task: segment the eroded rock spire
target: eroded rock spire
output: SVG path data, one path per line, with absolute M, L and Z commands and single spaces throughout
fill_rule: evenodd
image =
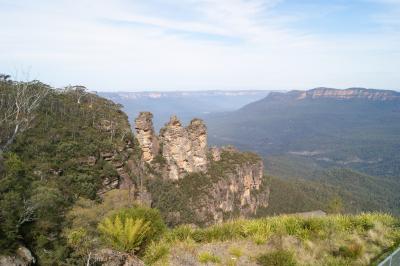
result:
M 142 151 L 142 159 L 148 163 L 152 162 L 159 152 L 159 144 L 158 139 L 155 133 L 152 120 L 153 116 L 151 112 L 140 112 L 139 116 L 135 120 L 135 124 L 136 136 Z
M 168 167 L 168 175 L 170 179 L 179 179 L 186 173 L 207 171 L 207 132 L 206 127 L 202 120 L 198 119 L 193 119 L 187 128 L 184 128 L 176 116 L 172 116 L 170 120 L 160 131 L 160 142 L 162 146 L 162 156 L 166 159 Z

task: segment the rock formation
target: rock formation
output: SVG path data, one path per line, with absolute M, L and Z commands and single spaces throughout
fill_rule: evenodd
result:
M 135 124 L 136 136 L 141 148 L 142 152 L 142 158 L 145 162 L 149 163 L 156 157 L 159 152 L 159 146 L 157 137 L 154 131 L 152 120 L 153 115 L 149 112 L 141 112 L 137 118 L 136 117 Z
M 207 134 L 206 127 L 201 119 L 196 119 L 192 120 L 187 128 L 183 127 L 177 117 L 173 116 L 167 124 L 160 131 L 160 141 L 162 148 L 162 155 L 165 159 L 167 163 L 168 178 L 175 180 L 180 178 L 187 173 L 198 172 L 204 172 L 207 168 Z
M 207 167 L 207 148 L 208 150 L 207 141 L 207 129 L 203 121 L 199 119 L 193 119 L 187 128 L 189 140 L 191 144 L 192 149 L 192 153 L 193 171 L 196 172 L 202 172 L 206 171 Z
M 89 260 L 91 266 L 93 261 L 96 265 L 111 266 L 145 266 L 144 262 L 139 259 L 135 256 L 131 254 L 117 251 L 109 249 L 102 249 L 92 254 L 90 261 Z
M 108 168 L 107 175 L 100 176 L 102 179 L 102 185 L 97 192 L 99 196 L 111 190 L 120 188 L 130 190 L 133 194 L 138 193 L 137 186 L 133 181 L 133 176 L 138 176 L 143 167 L 142 168 L 143 161 L 138 159 L 140 152 L 136 149 L 130 125 L 126 116 L 121 114 L 121 117 L 115 117 L 111 120 L 103 119 L 97 127 L 102 133 L 115 134 L 115 132 L 119 132 L 122 137 L 115 138 L 113 142 L 114 146 L 112 147 L 102 147 L 103 149 L 99 154 L 99 156 L 90 156 L 78 159 L 83 164 L 92 167 L 98 163 L 102 163 Z M 150 122 L 152 115 L 149 113 L 142 116 L 150 115 Z M 111 128 L 107 125 L 112 125 L 112 128 Z
M 157 177 L 165 181 L 165 185 L 150 186 L 149 191 L 152 195 L 155 203 L 160 202 L 171 206 L 165 215 L 171 224 L 178 224 L 182 222 L 193 222 L 199 224 L 209 224 L 222 221 L 228 217 L 247 216 L 254 215 L 258 208 L 268 207 L 269 188 L 263 181 L 264 166 L 261 158 L 254 153 L 244 153 L 231 146 L 220 148 L 214 147 L 208 150 L 207 141 L 207 129 L 203 121 L 199 119 L 193 119 L 185 128 L 176 116 L 172 116 L 170 120 L 160 131 L 159 137 L 154 134 L 152 122 L 152 114 L 142 112 L 136 120 L 136 137 L 143 155 L 142 160 L 148 163 L 151 170 L 145 174 L 145 178 L 149 178 L 157 182 Z M 183 202 L 189 208 L 183 211 L 181 206 L 173 206 L 178 202 Z M 175 195 L 161 200 L 158 195 L 172 194 Z M 188 213 L 192 213 L 195 220 L 187 220 Z M 169 187 L 168 182 L 173 182 L 173 188 Z M 174 202 L 166 202 L 171 198 Z

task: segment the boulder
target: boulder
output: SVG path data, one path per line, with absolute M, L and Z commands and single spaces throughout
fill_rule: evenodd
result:
M 14 255 L 4 256 L 0 256 L 0 266 L 27 266 L 34 265 L 36 261 L 32 254 L 30 250 L 23 246 L 20 246 L 16 251 Z

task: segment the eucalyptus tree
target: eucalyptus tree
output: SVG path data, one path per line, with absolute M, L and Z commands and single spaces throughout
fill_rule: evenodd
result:
M 8 80 L 9 76 L 7 75 L 0 75 L 0 154 L 8 148 L 14 141 L 17 136 L 31 127 L 35 118 L 35 112 L 51 89 L 49 86 L 36 80 L 27 82 L 12 81 Z

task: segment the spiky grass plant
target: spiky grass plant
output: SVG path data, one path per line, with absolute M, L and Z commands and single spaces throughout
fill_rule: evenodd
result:
M 139 249 L 147 233 L 150 229 L 150 223 L 146 222 L 142 219 L 137 219 L 129 218 L 121 219 L 119 215 L 118 215 L 113 218 L 106 218 L 98 225 L 98 229 L 101 234 L 103 241 L 108 245 L 112 247 L 117 250 L 125 252 L 134 252 Z

